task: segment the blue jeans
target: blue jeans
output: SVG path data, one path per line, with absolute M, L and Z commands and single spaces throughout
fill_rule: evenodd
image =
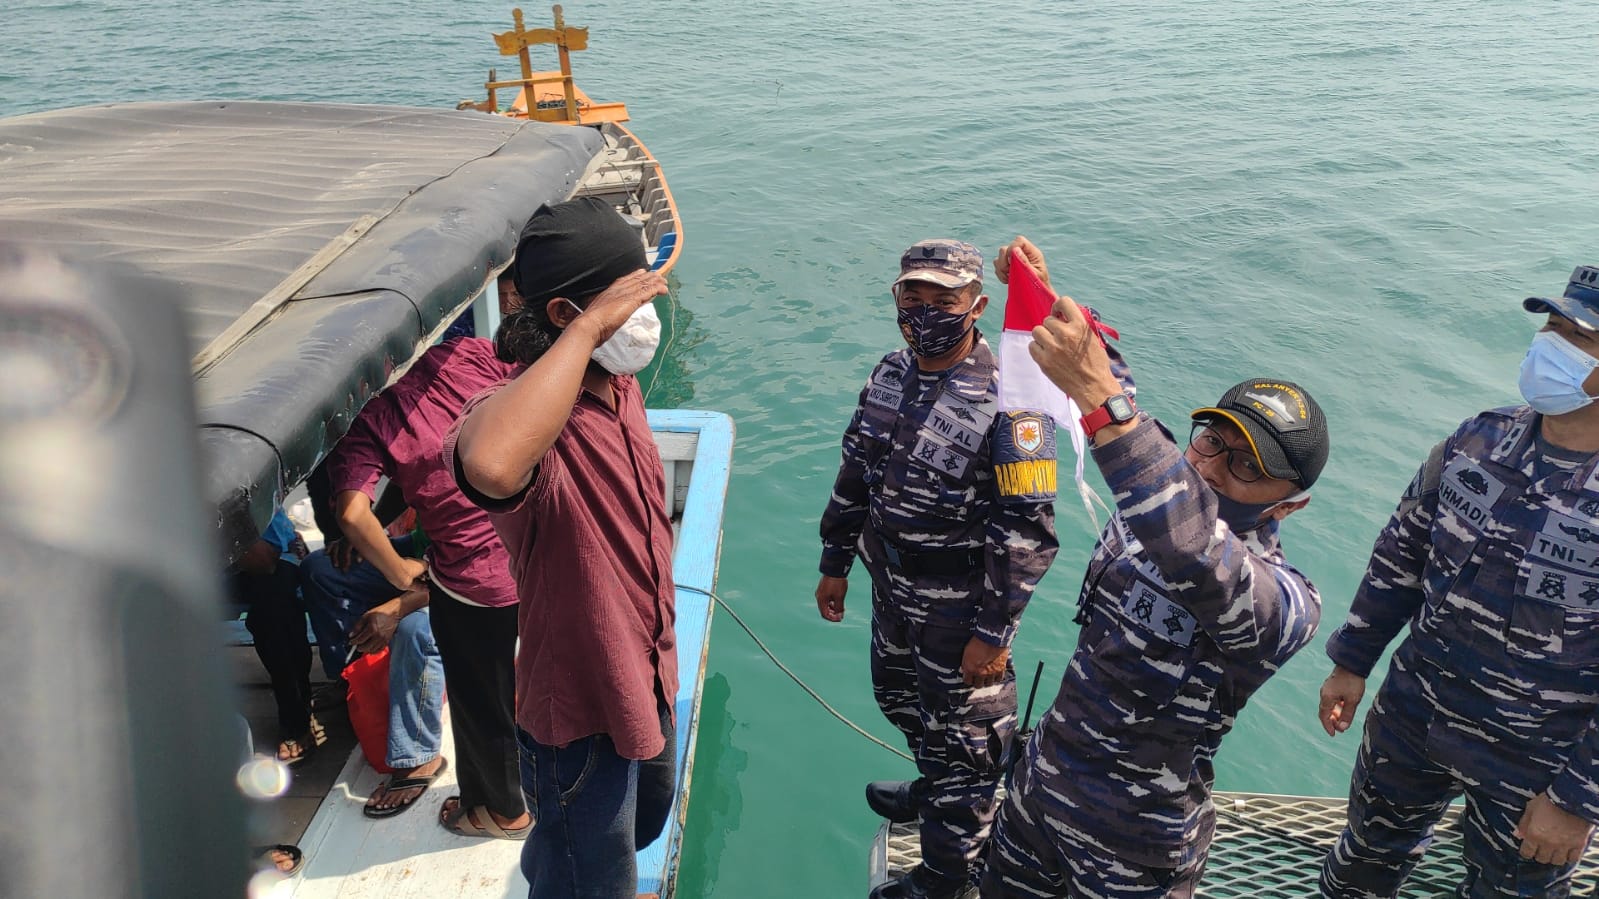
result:
M 386 763 L 396 769 L 417 767 L 438 757 L 442 745 L 444 686 L 443 664 L 432 631 L 430 610 L 425 607 L 401 619 L 390 642 L 389 709 Z M 371 563 L 363 561 L 341 572 L 321 549 L 307 557 L 300 566 L 301 592 L 326 672 L 331 679 L 342 673 L 349 650 L 348 632 L 366 611 L 400 594 Z M 393 540 L 395 549 L 404 556 L 410 549 L 409 537 Z
M 396 769 L 417 767 L 436 758 L 441 750 L 443 729 L 442 720 L 445 681 L 442 661 L 432 633 L 430 609 L 424 607 L 401 619 L 390 642 L 389 695 L 389 722 L 387 738 L 387 765 Z
M 521 869 L 529 884 L 529 899 L 634 899 L 637 893 L 636 851 L 656 840 L 665 826 L 675 792 L 676 752 L 675 728 L 663 710 L 660 723 L 667 744 L 659 756 L 641 762 L 620 757 L 608 735 L 593 735 L 560 748 L 541 744 L 518 727 L 523 793 L 536 823 L 521 853 Z
M 341 674 L 350 650 L 348 634 L 359 618 L 371 608 L 399 595 L 401 591 L 394 588 L 372 563 L 363 560 L 344 571 L 338 569 L 324 550 L 317 550 L 302 561 L 299 570 L 301 594 L 327 678 L 334 681 Z M 408 536 L 390 540 L 394 548 L 401 556 L 410 557 L 413 539 Z

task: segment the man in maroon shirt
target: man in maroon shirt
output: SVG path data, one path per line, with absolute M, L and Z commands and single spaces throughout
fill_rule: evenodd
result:
M 420 578 L 449 692 L 460 795 L 445 801 L 440 823 L 461 836 L 525 839 L 530 825 L 521 792 L 513 713 L 517 596 L 506 553 L 486 514 L 461 494 L 441 452 L 445 437 L 469 399 L 513 374 L 518 368 L 500 361 L 490 340 L 462 336 L 431 348 L 398 381 L 367 403 L 327 461 L 334 510 L 348 542 L 381 573 L 396 595 Z M 385 475 L 399 489 L 428 540 L 426 562 L 401 557 L 371 509 L 377 483 Z M 392 782 L 373 801 L 378 814 L 398 813 L 422 794 L 415 786 L 398 790 Z M 436 759 L 407 772 L 406 782 L 430 782 L 444 763 Z M 330 594 L 308 581 L 304 592 L 312 606 L 325 605 Z
M 514 269 L 524 308 L 505 320 L 496 338 L 501 357 L 528 366 L 512 382 L 469 405 L 454 442 L 445 443 L 463 492 L 487 509 L 509 553 L 520 600 L 516 719 L 523 756 L 521 780 L 536 822 L 521 859 L 532 899 L 579 896 L 633 899 L 637 888 L 635 851 L 660 835 L 675 787 L 675 723 L 671 707 L 677 686 L 670 520 L 664 502 L 664 473 L 633 374 L 652 358 L 659 332 L 649 301 L 667 291 L 663 277 L 647 271 L 639 236 L 612 208 L 595 199 L 581 199 L 539 209 L 523 230 Z

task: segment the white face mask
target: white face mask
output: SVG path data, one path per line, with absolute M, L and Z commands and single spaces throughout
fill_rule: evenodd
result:
M 661 334 L 661 322 L 651 301 L 636 310 L 609 339 L 594 350 L 590 358 L 613 375 L 629 375 L 637 373 L 652 361 L 659 345 Z M 582 314 L 582 309 L 571 303 Z
M 1599 361 L 1552 331 L 1541 331 L 1536 334 L 1520 368 L 1519 385 L 1522 396 L 1535 411 L 1545 415 L 1560 415 L 1575 411 L 1592 403 L 1595 399 L 1586 393 L 1582 385 Z

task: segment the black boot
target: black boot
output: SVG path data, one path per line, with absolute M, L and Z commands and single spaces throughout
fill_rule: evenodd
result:
M 913 781 L 881 781 L 869 783 L 865 790 L 867 804 L 878 815 L 894 823 L 910 823 L 919 817 L 920 806 L 927 796 L 927 781 L 919 778 Z
M 923 865 L 918 865 L 899 878 L 880 885 L 870 893 L 869 899 L 975 899 L 978 889 L 967 878 L 949 879 L 931 871 Z

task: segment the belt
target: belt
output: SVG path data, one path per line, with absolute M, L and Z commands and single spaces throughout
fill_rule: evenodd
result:
M 886 559 L 891 566 L 912 577 L 926 575 L 954 576 L 967 575 L 984 570 L 984 551 L 979 549 L 946 550 L 916 553 L 899 550 L 879 537 Z

